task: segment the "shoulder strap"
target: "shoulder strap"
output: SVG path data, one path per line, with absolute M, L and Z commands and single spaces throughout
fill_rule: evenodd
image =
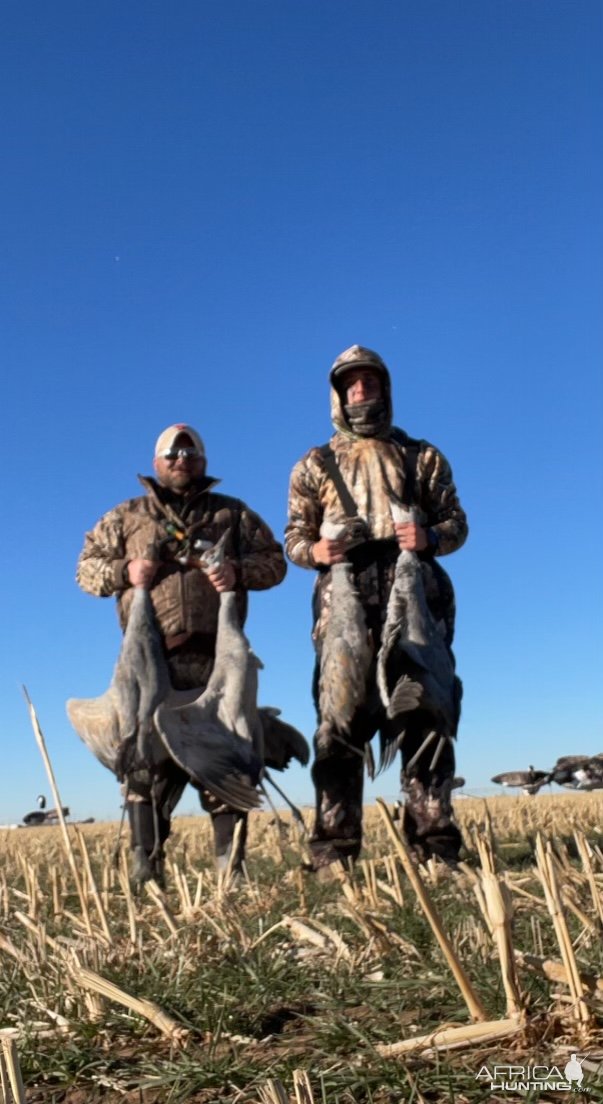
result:
M 392 427 L 391 439 L 404 449 L 405 459 L 405 478 L 403 492 L 401 498 L 401 504 L 409 508 L 416 503 L 416 480 L 418 458 L 421 442 L 417 439 L 412 438 L 396 427 Z
M 327 443 L 319 448 L 319 451 L 324 463 L 325 468 L 335 487 L 347 517 L 354 518 L 358 516 L 357 508 L 351 494 L 344 481 L 331 446 Z
M 401 504 L 410 507 L 416 503 L 416 478 L 418 458 L 421 442 L 417 439 L 411 438 L 396 427 L 392 427 L 391 438 L 396 444 L 404 449 L 405 469 L 405 475 L 403 492 L 401 498 Z M 334 484 L 347 517 L 352 518 L 358 516 L 357 507 L 344 481 L 331 446 L 328 443 L 318 448 L 324 463 L 325 469 Z

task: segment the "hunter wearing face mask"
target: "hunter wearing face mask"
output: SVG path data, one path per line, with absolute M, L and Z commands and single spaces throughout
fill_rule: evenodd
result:
M 316 816 L 311 846 L 314 869 L 358 857 L 361 848 L 364 751 L 377 731 L 387 747 L 401 747 L 405 834 L 420 860 L 435 855 L 453 864 L 462 844 L 450 801 L 455 762 L 451 737 L 455 736 L 460 712 L 461 682 L 454 676 L 453 718 L 445 738 L 437 731 L 440 721 L 427 706 L 428 694 L 409 710 L 394 717 L 388 716 L 377 687 L 377 659 L 400 550 L 418 555 L 418 570 L 432 628 L 439 633 L 451 671 L 455 608 L 452 583 L 435 558 L 460 549 L 469 531 L 447 461 L 438 448 L 392 425 L 391 383 L 388 368 L 376 352 L 355 344 L 336 359 L 330 374 L 332 419 L 335 431 L 327 445 L 311 449 L 296 465 L 291 476 L 286 551 L 293 564 L 318 571 L 315 587 L 313 636 L 317 658 L 313 690 L 319 718 L 313 775 L 316 792 Z M 345 733 L 321 716 L 321 680 L 332 598 L 333 567 L 348 562 L 352 567 L 353 586 L 364 615 L 366 638 L 361 646 L 369 659 L 361 696 Z M 387 675 L 394 682 L 405 674 L 405 654 L 395 651 Z M 401 521 L 396 506 L 408 511 Z

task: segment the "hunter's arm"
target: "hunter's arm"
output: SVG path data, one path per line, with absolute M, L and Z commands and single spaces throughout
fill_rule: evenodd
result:
M 296 464 L 292 472 L 289 491 L 288 516 L 288 523 L 285 530 L 285 547 L 287 555 L 292 562 L 301 567 L 308 568 L 316 568 L 311 551 L 312 547 L 320 538 L 320 529 L 322 518 L 322 507 L 320 501 L 316 470 L 313 465 L 310 453 Z
M 434 446 L 427 444 L 419 454 L 417 472 L 421 507 L 426 516 L 426 524 L 436 538 L 435 555 L 445 555 L 455 551 L 462 546 L 468 536 L 468 527 L 466 515 L 460 503 L 449 463 L 443 455 Z
M 269 526 L 252 510 L 242 503 L 239 525 L 239 555 L 237 565 L 238 583 L 246 590 L 260 590 L 267 589 L 280 583 L 286 574 L 286 563 L 281 545 L 276 540 Z
M 119 507 L 104 515 L 93 529 L 85 534 L 85 542 L 77 564 L 76 581 L 85 592 L 95 596 L 109 596 L 125 589 L 128 584 L 125 573 L 127 563 L 126 556 L 122 514 Z

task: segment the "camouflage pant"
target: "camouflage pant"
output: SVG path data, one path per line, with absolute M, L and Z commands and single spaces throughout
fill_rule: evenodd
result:
M 344 745 L 333 731 L 319 750 L 316 746 L 312 775 L 316 793 L 315 822 L 311 845 L 315 867 L 324 865 L 339 858 L 356 860 L 361 850 L 365 748 L 378 730 L 387 741 L 396 738 L 403 728 L 401 786 L 405 799 L 403 827 L 407 840 L 421 859 L 436 855 L 452 861 L 458 857 L 462 838 L 453 818 L 451 795 L 455 766 L 454 748 L 450 739 L 439 745 L 437 738 L 424 745 L 434 721 L 420 709 L 389 721 L 380 702 L 373 665 L 368 682 L 366 705 L 357 710 Z M 437 564 L 426 563 L 423 570 L 427 602 L 449 648 L 454 634 L 454 593 L 449 578 Z M 373 572 L 378 571 L 380 585 L 376 593 L 382 602 L 365 605 L 368 626 L 377 652 L 379 645 L 382 615 L 386 605 L 391 564 L 372 565 Z M 316 640 L 317 658 L 313 689 L 319 724 L 320 640 Z M 458 681 L 460 713 L 461 685 Z
M 386 731 L 391 722 L 359 709 L 352 722 L 350 735 L 344 745 L 333 737 L 326 750 L 316 750 L 312 773 L 316 794 L 315 823 L 310 847 L 317 867 L 339 858 L 358 858 L 362 841 L 364 749 L 377 730 Z M 456 860 L 462 839 L 453 818 L 451 794 L 455 765 L 454 749 L 450 740 L 443 744 L 437 764 L 431 767 L 437 743 L 431 743 L 419 752 L 431 728 L 429 721 L 418 709 L 407 723 L 402 748 L 401 788 L 405 796 L 403 828 L 408 842 L 423 860 L 434 854 L 446 859 Z

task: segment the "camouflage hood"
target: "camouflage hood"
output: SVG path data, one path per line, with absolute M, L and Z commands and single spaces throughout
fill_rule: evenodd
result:
M 349 424 L 340 392 L 340 379 L 344 372 L 357 367 L 367 367 L 378 373 L 382 381 L 383 391 L 383 399 L 385 403 L 385 417 L 382 427 L 375 436 L 386 439 L 389 435 L 393 418 L 390 375 L 386 365 L 377 353 L 365 347 L 353 345 L 338 356 L 332 367 L 329 378 L 331 386 L 330 401 L 332 422 L 336 430 L 346 436 L 357 439 L 358 435 Z

